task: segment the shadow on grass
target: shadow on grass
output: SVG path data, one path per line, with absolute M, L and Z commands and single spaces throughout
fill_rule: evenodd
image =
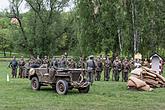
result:
M 36 92 L 49 93 L 54 93 L 58 95 L 58 93 L 52 88 L 48 86 L 43 86 L 45 87 L 41 87 L 41 89 L 37 91 L 31 89 L 33 88 L 29 87 L 25 87 L 21 89 L 23 89 L 30 92 Z M 79 93 L 78 89 L 71 89 L 73 90 L 69 90 L 67 94 L 68 95 L 72 96 L 73 95 L 77 95 L 86 94 L 84 93 Z M 89 90 L 89 92 L 90 92 L 90 91 Z M 88 93 L 87 92 L 87 94 L 88 94 Z

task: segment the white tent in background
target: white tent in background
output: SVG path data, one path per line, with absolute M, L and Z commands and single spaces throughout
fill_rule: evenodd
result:
M 150 62 L 151 69 L 152 69 L 158 73 L 161 74 L 163 66 L 163 59 L 159 54 L 155 52 L 155 53 L 152 54 L 150 58 L 150 59 L 151 64 Z

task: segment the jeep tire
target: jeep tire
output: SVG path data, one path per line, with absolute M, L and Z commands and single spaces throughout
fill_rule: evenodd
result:
M 40 88 L 41 86 L 37 77 L 32 77 L 31 82 L 31 86 L 33 90 L 40 90 Z
M 56 90 L 58 94 L 62 95 L 66 95 L 68 91 L 68 82 L 64 80 L 58 80 L 56 84 Z

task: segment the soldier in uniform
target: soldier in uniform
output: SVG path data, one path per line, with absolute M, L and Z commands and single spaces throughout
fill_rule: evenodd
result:
M 16 60 L 16 57 L 14 56 L 12 61 L 10 62 L 9 67 L 12 68 L 12 78 L 16 78 L 17 77 L 17 73 L 18 63 Z
M 106 56 L 106 58 L 104 64 L 104 81 L 109 81 L 110 77 L 111 66 L 111 62 L 109 56 Z
M 51 67 L 58 68 L 58 62 L 55 57 L 54 55 L 53 57 L 50 64 Z
M 47 56 L 45 56 L 43 60 L 43 64 L 47 67 L 49 67 L 49 60 Z
M 85 68 L 85 63 L 84 58 L 80 57 L 80 60 L 78 61 L 77 68 Z
M 66 68 L 67 63 L 65 58 L 64 55 L 62 55 L 61 60 L 59 62 L 59 67 L 62 68 Z
M 21 78 L 24 78 L 24 74 L 23 71 L 24 73 L 24 68 L 25 62 L 23 56 L 21 56 L 21 60 L 20 58 L 18 65 L 19 65 L 19 76 L 17 77 Z
M 42 61 L 39 56 L 38 54 L 35 62 L 38 66 L 41 66 L 42 65 Z
M 132 58 L 131 57 L 130 62 L 129 60 L 131 70 L 134 69 L 134 59 Z
M 121 66 L 121 62 L 117 56 L 116 58 L 113 62 L 113 72 L 112 81 L 114 77 L 115 79 L 115 81 L 119 81 L 119 76 L 120 78 L 119 74 L 120 76 Z
M 68 58 L 67 67 L 70 68 L 76 68 L 76 64 L 73 59 L 74 58 L 70 58 L 69 60 Z
M 89 56 L 89 59 L 87 61 L 87 66 L 88 76 L 87 74 L 89 82 L 93 83 L 94 79 L 95 78 L 93 78 L 96 66 L 94 60 L 94 56 L 93 55 Z
M 100 81 L 101 77 L 101 75 L 103 68 L 102 60 L 101 60 L 99 56 L 96 61 L 96 81 Z
M 123 81 L 127 82 L 128 78 L 128 74 L 130 70 L 131 69 L 130 64 L 127 58 L 125 58 L 122 63 L 122 81 Z
M 29 66 L 33 68 L 34 67 L 36 67 L 35 64 L 36 61 L 34 57 L 32 55 L 29 61 Z

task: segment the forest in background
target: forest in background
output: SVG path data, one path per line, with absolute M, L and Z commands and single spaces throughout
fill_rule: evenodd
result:
M 126 56 L 131 57 L 136 53 L 139 52 L 145 57 L 149 57 L 153 52 L 157 52 L 165 58 L 165 7 L 165 0 L 72 0 L 73 6 L 73 3 L 75 7 L 66 12 L 64 7 L 68 7 L 70 0 L 9 0 L 10 4 L 9 10 L 5 10 L 2 12 L 0 12 L 0 49 L 4 54 L 5 57 L 6 52 L 18 52 L 36 56 L 37 55 L 43 56 L 46 55 L 52 56 L 55 55 L 60 55 L 66 52 L 70 55 L 74 55 L 78 56 L 80 55 L 87 56 L 91 54 L 97 55 L 102 54 L 119 55 L 122 57 Z M 20 7 L 23 1 L 26 1 L 26 5 L 29 9 L 29 11 L 25 13 L 20 13 Z M 16 19 L 16 22 L 12 21 Z

